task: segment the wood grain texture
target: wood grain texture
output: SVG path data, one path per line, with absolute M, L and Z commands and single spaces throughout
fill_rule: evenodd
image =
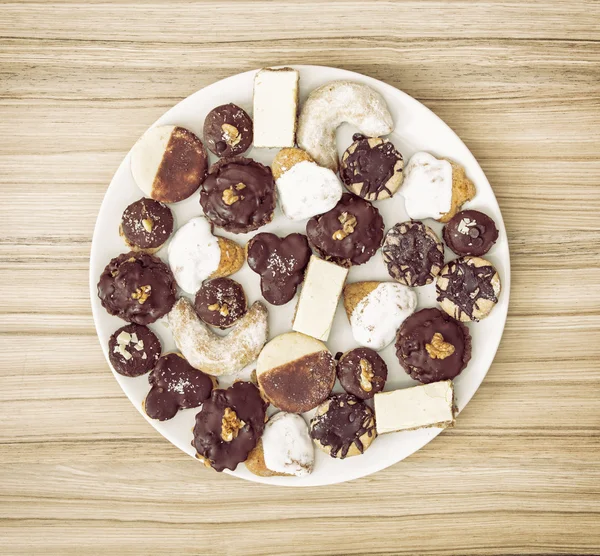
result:
M 600 3 L 596 1 L 300 1 L 112 1 L 100 2 L 0 2 L 0 398 L 0 554 L 224 554 L 347 555 L 386 554 L 469 555 L 600 554 L 600 252 Z M 145 128 L 175 102 L 213 81 L 244 70 L 281 63 L 325 64 L 362 72 L 401 88 L 430 107 L 456 130 L 479 160 L 498 197 L 509 233 L 513 270 L 510 314 L 502 344 L 487 378 L 457 424 L 407 460 L 373 476 L 342 485 L 294 490 L 251 484 L 205 470 L 160 437 L 131 406 L 108 371 L 94 332 L 86 286 L 91 232 L 105 190 L 122 157 Z

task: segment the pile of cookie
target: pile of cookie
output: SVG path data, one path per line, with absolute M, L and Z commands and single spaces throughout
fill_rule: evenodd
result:
M 338 80 L 313 90 L 298 111 L 299 72 L 290 68 L 264 69 L 255 74 L 253 116 L 231 103 L 216 107 L 205 118 L 202 140 L 181 126 L 155 126 L 144 134 L 131 151 L 131 173 L 145 197 L 124 208 L 119 231 L 130 250 L 111 260 L 100 277 L 97 291 L 104 309 L 130 323 L 112 333 L 108 346 L 111 365 L 121 375 L 135 378 L 148 373 L 149 389 L 143 407 L 150 419 L 171 420 L 181 409 L 198 408 L 192 442 L 198 458 L 219 472 L 244 462 L 256 475 L 306 475 L 313 470 L 315 444 L 336 459 L 363 454 L 379 434 L 453 425 L 455 417 L 453 379 L 465 369 L 471 357 L 471 336 L 464 322 L 483 320 L 497 303 L 501 285 L 497 270 L 483 257 L 499 238 L 493 219 L 478 210 L 460 210 L 475 194 L 475 187 L 458 163 L 423 152 L 415 153 L 405 166 L 403 156 L 386 136 L 393 131 L 393 119 L 381 94 L 364 84 Z M 275 309 L 300 294 L 290 331 L 269 340 L 268 311 L 262 300 L 249 305 L 243 286 L 229 277 L 246 263 L 260 276 L 262 296 Z M 256 233 L 244 246 L 213 233 L 215 228 L 236 234 L 253 232 L 272 220 L 278 203 L 286 219 L 306 221 L 306 234 Z M 357 347 L 336 357 L 325 345 L 341 297 Z M 378 352 L 394 341 L 399 364 L 420 386 L 384 392 L 389 368 Z M 379 250 L 393 281 L 345 282 L 350 267 L 368 262 Z M 401 192 L 410 221 L 392 223 L 388 232 L 374 201 L 382 202 Z M 175 230 L 170 205 L 187 198 L 198 190 L 201 213 Z M 163 353 L 160 340 L 147 326 L 165 316 L 179 352 Z M 415 288 L 435 282 L 439 307 L 418 309 Z M 335 132 L 344 121 L 359 130 L 339 161 Z M 279 149 L 270 168 L 242 155 L 251 147 Z M 219 376 L 234 375 L 254 363 L 253 381 L 236 381 L 230 388 L 218 388 Z M 443 243 L 424 219 L 444 222 L 443 241 L 458 257 L 446 263 Z M 166 262 L 153 255 L 169 240 Z M 220 158 L 209 169 L 207 148 Z M 332 394 L 336 377 L 345 392 Z M 315 409 L 309 424 L 301 415 Z M 267 418 L 269 403 L 279 411 Z

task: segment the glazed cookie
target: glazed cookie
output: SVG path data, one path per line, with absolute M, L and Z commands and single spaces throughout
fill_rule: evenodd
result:
M 348 394 L 335 394 L 320 405 L 310 423 L 310 433 L 311 437 L 321 449 L 332 457 L 341 459 L 362 454 L 369 447 L 376 436 L 375 423 L 375 417 L 372 409 L 356 397 Z
M 412 378 L 422 383 L 428 383 L 452 379 L 459 375 L 467 365 L 471 357 L 471 337 L 468 329 L 465 325 L 449 316 L 436 308 L 429 308 L 418 311 L 405 320 L 398 332 L 396 340 L 396 354 L 401 365 Z
M 306 236 L 296 233 L 281 238 L 271 233 L 259 233 L 251 239 L 247 245 L 247 254 L 248 264 L 252 270 L 261 276 L 261 290 L 264 297 L 268 302 L 274 305 L 282 305 L 288 302 L 295 296 L 297 288 L 303 281 L 305 268 L 308 264 L 311 254 Z
M 129 252 L 112 259 L 101 274 L 98 284 L 98 295 L 102 305 L 109 314 L 117 316 L 128 322 L 145 325 L 154 322 L 169 312 L 175 303 L 176 284 L 169 267 L 156 257 L 145 253 L 135 252 Z
M 255 230 L 268 223 L 272 220 L 276 202 L 275 197 L 275 186 L 270 168 L 263 165 L 251 159 L 242 157 L 233 157 L 222 159 L 211 167 L 209 175 L 202 185 L 200 192 L 200 203 L 207 218 L 215 225 L 233 233 L 245 233 Z
M 308 427 L 302 416 L 293 413 L 279 412 L 271 416 L 267 422 L 261 439 L 249 455 L 245 463 L 248 470 L 259 476 L 304 476 L 311 473 L 314 465 L 314 446 L 309 435 Z
M 195 217 L 190 220 L 177 231 L 170 242 L 168 249 L 169 264 L 179 287 L 188 293 L 197 293 L 203 281 L 209 278 L 225 277 L 238 271 L 244 263 L 245 257 L 243 248 L 230 239 L 214 236 L 212 232 L 212 225 L 203 217 Z
M 349 351 L 343 354 L 339 360 L 337 366 L 337 375 L 340 383 L 346 392 L 355 396 L 360 399 L 370 399 L 377 393 L 382 391 L 386 383 L 388 372 L 386 363 L 374 350 L 361 347 Z
M 253 140 L 253 130 L 252 119 L 243 109 L 233 103 L 229 103 L 217 107 L 209 112 L 204 122 L 203 137 L 207 147 L 211 152 L 220 157 L 227 157 L 241 155 L 249 149 Z
M 404 183 L 401 192 L 405 199 L 405 205 L 406 211 L 411 219 L 433 218 L 442 222 L 446 222 L 456 214 L 464 203 L 472 199 L 476 192 L 473 182 L 467 178 L 464 169 L 456 163 L 446 159 L 438 159 L 426 152 L 418 152 L 412 156 L 404 171 Z
M 496 304 L 501 290 L 501 285 L 498 273 L 492 264 L 485 259 L 466 256 L 452 261 L 443 268 L 438 277 L 436 284 L 437 300 L 445 311 L 451 316 L 463 322 L 473 321 L 477 322 L 487 316 Z
M 438 274 L 444 263 L 444 246 L 432 229 L 418 221 L 409 221 L 397 224 L 388 231 L 384 240 L 382 248 L 383 259 L 386 264 L 390 276 L 402 284 L 409 286 L 421 286 L 431 283 Z
M 144 251 L 151 254 L 159 250 L 172 234 L 174 226 L 173 214 L 169 208 L 164 204 L 149 198 L 143 198 L 127 206 L 122 216 L 119 232 L 130 249 L 137 251 Z
M 193 367 L 214 376 L 237 373 L 257 358 L 268 337 L 268 316 L 266 308 L 259 302 L 255 302 L 244 316 L 238 320 L 230 332 L 225 336 L 217 335 L 202 322 L 188 298 L 179 298 L 168 316 L 169 325 L 176 345 Z
M 392 342 L 401 323 L 414 312 L 417 304 L 417 296 L 409 287 L 400 284 L 389 282 L 364 281 L 345 285 L 343 293 L 345 310 L 351 325 L 353 337 L 359 344 L 377 351 L 381 350 Z
M 303 220 L 328 211 L 335 207 L 342 195 L 343 191 L 342 185 L 334 172 L 329 169 L 317 165 L 307 153 L 298 148 L 287 148 L 279 151 L 272 164 L 272 168 L 277 187 L 279 203 L 286 217 L 292 220 Z
M 230 327 L 246 314 L 247 310 L 247 302 L 245 293 L 243 287 L 237 282 L 229 278 L 216 278 L 204 282 L 202 286 L 195 296 L 195 301 L 194 306 L 197 313 L 200 318 L 204 323 L 224 329 Z
M 148 378 L 151 388 L 143 404 L 145 413 L 151 418 L 162 421 L 168 420 L 174 417 L 180 409 L 186 409 L 198 407 L 210 396 L 211 392 L 216 385 L 215 379 L 195 369 L 179 353 L 168 353 L 159 358 Z
M 366 137 L 361 134 L 354 134 L 353 143 L 345 152 L 342 157 L 340 171 L 340 176 L 343 182 L 351 192 L 369 201 L 385 199 L 393 196 L 402 183 L 404 162 L 402 156 L 389 140 L 378 137 Z
M 347 268 L 353 265 L 359 265 L 365 263 L 373 256 L 380 246 L 383 238 L 384 228 L 383 220 L 378 210 L 370 203 L 353 194 L 345 193 L 335 207 L 327 213 L 312 218 L 308 221 L 306 229 L 309 242 L 321 257 Z
M 145 195 L 157 201 L 168 203 L 178 202 L 191 196 L 199 187 L 206 177 L 208 165 L 208 156 L 200 139 L 193 132 L 178 126 L 167 125 L 153 127 L 146 131 L 134 146 L 131 152 L 131 169 L 135 182 Z
M 146 326 L 135 324 L 130 324 L 120 328 L 111 335 L 108 346 L 109 359 L 115 371 L 124 376 L 133 377 L 141 376 L 151 370 L 157 362 L 162 350 L 160 339 Z
M 251 451 L 257 444 L 264 430 L 267 404 L 262 398 L 256 386 L 249 382 L 236 382 L 230 388 L 213 390 L 209 399 L 205 401 L 196 417 L 192 445 L 197 450 L 197 456 L 209 466 L 218 471 L 226 469 L 235 470 L 238 464 L 245 461 Z
M 278 408 L 293 413 L 303 413 L 314 408 L 327 398 L 331 391 L 335 382 L 336 364 L 334 357 L 323 343 L 311 337 L 295 332 L 289 332 L 276 337 L 266 344 L 259 356 L 256 365 L 256 371 L 259 387 L 267 399 Z
M 335 134 L 336 130 L 342 123 L 346 122 L 356 127 L 363 134 L 370 137 L 377 137 L 390 134 L 394 127 L 393 120 L 385 101 L 379 93 L 367 85 L 346 81 L 335 81 L 322 86 L 312 91 L 303 106 L 299 116 L 297 138 L 298 146 L 308 152 L 318 164 L 337 172 L 338 168 L 338 157 Z
M 476 210 L 465 210 L 456 214 L 446 225 L 443 230 L 443 236 L 444 240 L 450 249 L 459 255 L 482 256 L 488 252 L 498 238 L 498 231 L 493 220 L 485 214 Z

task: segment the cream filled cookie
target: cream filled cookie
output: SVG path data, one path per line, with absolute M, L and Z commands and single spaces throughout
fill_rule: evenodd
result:
M 369 348 L 360 347 L 349 351 L 343 354 L 338 362 L 337 369 L 337 376 L 344 390 L 360 399 L 370 399 L 377 393 L 382 391 L 385 385 L 388 374 L 387 366 L 385 362 L 377 352 Z
M 240 155 L 249 149 L 253 140 L 253 125 L 250 116 L 240 107 L 231 103 L 212 108 L 204 121 L 203 138 L 209 150 L 219 157 L 226 157 Z
M 144 251 L 151 254 L 159 250 L 172 234 L 174 226 L 174 219 L 171 210 L 164 204 L 149 198 L 142 198 L 128 206 L 123 213 L 119 231 L 128 246 L 135 251 Z
M 130 324 L 120 328 L 111 335 L 108 346 L 109 359 L 115 371 L 124 376 L 133 377 L 141 376 L 151 370 L 155 365 L 162 351 L 162 347 L 159 339 L 148 327 L 136 324 Z
M 359 344 L 377 351 L 382 350 L 393 341 L 397 330 L 404 320 L 414 312 L 417 304 L 416 294 L 409 288 L 403 285 L 391 282 L 359 282 L 346 285 L 343 293 L 345 310 L 351 325 L 353 337 Z
M 459 255 L 482 256 L 488 252 L 498 238 L 498 230 L 494 222 L 488 215 L 476 210 L 463 210 L 455 215 L 446 225 L 443 230 L 443 238 L 450 249 Z
M 205 281 L 195 297 L 194 306 L 197 313 L 201 320 L 207 324 L 218 327 L 222 329 L 229 328 L 247 313 L 247 300 L 243 287 L 237 282 L 229 278 L 222 277 Z

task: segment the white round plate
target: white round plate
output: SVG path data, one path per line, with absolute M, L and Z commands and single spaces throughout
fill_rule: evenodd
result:
M 496 198 L 481 168 L 466 146 L 446 124 L 426 107 L 408 95 L 378 80 L 345 70 L 318 66 L 296 66 L 300 73 L 300 103 L 316 87 L 335 80 L 350 80 L 367 84 L 383 95 L 395 120 L 395 130 L 389 137 L 407 161 L 414 152 L 423 150 L 452 159 L 463 165 L 476 186 L 478 195 L 466 206 L 483 210 L 493 218 L 499 230 L 499 239 L 486 257 L 497 267 L 502 281 L 502 291 L 499 302 L 489 317 L 479 323 L 469 323 L 473 341 L 472 358 L 468 366 L 455 381 L 456 403 L 459 411 L 465 407 L 483 380 L 493 360 L 502 336 L 508 309 L 510 282 L 510 260 L 505 228 Z M 363 455 L 342 460 L 334 459 L 317 449 L 313 474 L 303 477 L 259 477 L 252 474 L 241 463 L 232 474 L 248 480 L 279 485 L 312 486 L 337 483 L 368 475 L 402 460 L 422 447 L 440 433 L 440 429 L 424 429 L 416 431 L 388 434 L 378 437 Z M 103 310 L 97 295 L 97 280 L 110 259 L 127 250 L 118 232 L 121 215 L 126 206 L 143 196 L 133 180 L 128 153 L 114 176 L 101 205 L 93 237 L 90 265 L 90 291 L 94 320 L 101 345 L 108 362 L 107 342 L 111 334 L 125 323 Z M 205 116 L 216 106 L 232 101 L 252 114 L 253 82 L 255 71 L 249 71 L 217 82 L 191 95 L 165 113 L 154 125 L 175 124 L 188 128 L 201 138 Z M 152 421 L 142 412 L 142 402 L 149 389 L 147 375 L 135 379 L 122 376 L 113 371 L 114 376 L 132 403 L 163 436 L 190 456 L 194 456 L 191 431 L 197 409 L 183 410 L 167 422 Z M 356 347 L 345 312 L 340 304 L 327 345 L 333 354 Z M 379 251 L 367 264 L 351 268 L 347 282 L 363 280 L 390 280 Z M 399 367 L 393 344 L 380 352 L 390 369 L 386 391 L 417 384 Z M 268 304 L 271 337 L 290 330 L 297 298 L 278 308 Z M 375 202 L 385 221 L 386 230 L 407 218 L 401 191 L 391 199 Z M 188 199 L 173 205 L 176 227 L 202 213 L 197 192 Z M 285 219 L 278 207 L 273 222 L 259 230 L 285 235 L 305 231 L 305 222 L 295 223 Z M 245 266 L 233 277 L 244 286 L 250 303 L 261 298 L 258 275 Z M 166 323 L 162 319 L 149 326 L 161 339 L 164 353 L 176 348 Z M 419 309 L 436 305 L 434 284 L 416 289 Z M 355 129 L 345 123 L 338 131 L 337 140 L 340 156 L 350 144 Z M 269 165 L 278 149 L 253 149 L 245 155 Z M 256 232 L 241 235 L 229 234 L 215 227 L 216 234 L 232 238 L 244 245 Z M 219 382 L 226 387 L 236 378 L 248 378 L 251 366 L 238 376 Z M 428 219 L 427 224 L 441 235 L 441 224 Z M 157 255 L 166 261 L 166 246 Z M 446 250 L 446 261 L 456 256 Z M 334 391 L 342 391 L 337 383 Z M 211 154 L 211 163 L 217 159 Z

